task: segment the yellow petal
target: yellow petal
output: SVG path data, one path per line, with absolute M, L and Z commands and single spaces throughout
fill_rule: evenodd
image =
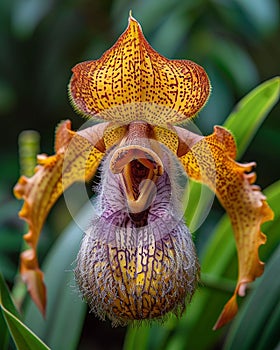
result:
M 174 153 L 176 154 L 179 146 L 179 141 L 177 133 L 173 130 L 171 129 L 167 129 L 163 127 L 158 126 L 154 126 L 153 129 L 153 135 L 156 140 L 164 145 Z
M 250 173 L 255 163 L 241 164 L 234 161 L 236 153 L 236 148 L 234 140 L 230 132 L 221 127 L 216 126 L 213 134 L 192 145 L 191 150 L 179 158 L 181 161 L 188 175 L 195 180 L 205 183 L 214 191 L 227 212 L 230 218 L 234 232 L 238 253 L 238 259 L 239 271 L 237 285 L 234 294 L 225 307 L 219 319 L 214 328 L 216 329 L 222 326 L 234 317 L 238 309 L 236 299 L 237 295 L 244 296 L 247 284 L 253 281 L 263 273 L 264 265 L 259 259 L 258 252 L 259 246 L 265 243 L 266 237 L 260 230 L 261 224 L 269 220 L 273 220 L 273 213 L 266 202 L 265 197 L 261 192 L 259 187 L 254 184 L 256 177 L 254 173 Z M 185 133 L 181 131 L 181 137 Z M 187 134 L 186 141 L 190 134 Z
M 157 53 L 146 40 L 139 24 L 134 18 L 130 16 L 128 27 L 112 48 L 107 51 L 99 60 L 80 63 L 73 68 L 73 75 L 69 87 L 69 91 L 74 107 L 83 114 L 90 117 L 99 114 L 98 118 L 126 123 L 135 120 L 141 120 L 158 125 L 164 124 L 168 122 L 176 123 L 194 116 L 204 105 L 208 98 L 210 90 L 210 84 L 206 73 L 203 68 L 191 61 L 185 60 L 169 60 Z
M 104 154 L 104 153 L 94 147 L 92 143 L 82 136 L 72 131 L 70 122 L 67 121 L 60 124 L 57 130 L 55 147 L 56 151 L 55 155 L 48 157 L 44 155 L 38 156 L 38 164 L 33 177 L 29 178 L 22 176 L 19 180 L 14 189 L 14 193 L 17 198 L 25 200 L 19 216 L 28 223 L 29 231 L 23 237 L 31 248 L 21 253 L 21 275 L 27 286 L 34 301 L 42 312 L 45 313 L 46 303 L 46 292 L 43 280 L 43 274 L 40 269 L 38 264 L 36 250 L 41 230 L 47 215 L 51 208 L 63 191 L 75 181 L 82 181 L 90 179 L 94 174 Z

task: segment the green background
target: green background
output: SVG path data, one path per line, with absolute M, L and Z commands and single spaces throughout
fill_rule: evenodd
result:
M 16 217 L 21 204 L 13 198 L 12 189 L 20 173 L 18 154 L 18 135 L 22 130 L 31 129 L 37 130 L 41 134 L 40 152 L 51 154 L 53 150 L 54 130 L 59 121 L 68 118 L 72 120 L 74 128 L 78 128 L 84 121 L 71 109 L 67 94 L 67 85 L 71 75 L 71 69 L 76 63 L 86 60 L 99 58 L 116 40 L 126 27 L 129 10 L 133 10 L 133 15 L 141 24 L 146 38 L 157 51 L 169 58 L 190 59 L 200 64 L 206 69 L 212 84 L 210 101 L 195 121 L 203 134 L 211 133 L 214 125 L 223 123 L 238 101 L 258 84 L 280 74 L 280 43 L 279 1 L 273 0 L 222 0 L 218 1 L 202 0 L 151 0 L 133 1 L 119 0 L 115 1 L 101 0 L 92 1 L 56 0 L 0 0 L 0 119 L 1 123 L 0 152 L 1 167 L 0 178 L 0 270 L 11 288 L 15 284 L 22 235 L 26 230 L 25 224 Z M 77 337 L 75 348 L 83 350 L 92 349 L 123 349 L 126 329 L 112 329 L 109 323 L 99 321 L 91 314 L 79 309 L 79 317 L 75 318 L 79 301 L 77 293 L 73 287 L 72 273 L 62 269 L 70 269 L 75 258 L 74 251 L 79 248 L 80 235 L 74 233 L 71 242 L 75 242 L 73 249 L 64 242 L 64 251 L 59 255 L 55 269 L 61 268 L 61 275 L 70 286 L 69 302 L 52 306 L 57 313 L 55 317 L 57 332 L 52 338 L 67 337 L 61 333 L 59 325 L 65 323 L 63 307 L 67 309 L 73 300 L 73 317 L 69 319 L 68 330 L 76 329 Z M 264 188 L 279 180 L 280 168 L 280 108 L 278 104 L 271 112 L 240 160 L 257 162 L 258 183 Z M 44 229 L 39 248 L 40 260 L 44 260 L 50 249 L 56 245 L 58 237 L 71 219 L 62 198 L 55 206 Z M 196 242 L 199 255 L 203 258 L 203 250 L 209 239 L 208 234 L 213 228 L 223 212 L 218 203 L 214 201 L 214 206 L 209 217 L 196 235 Z M 196 349 L 220 349 L 224 343 L 224 331 L 215 337 L 209 336 L 209 343 Z M 155 341 L 162 341 L 163 328 L 157 327 L 152 333 Z M 184 338 L 186 327 L 176 331 Z M 174 343 L 168 349 L 175 350 L 181 348 Z M 44 336 L 47 343 L 53 328 Z M 215 281 L 207 281 L 215 290 Z M 175 333 L 171 321 L 168 327 Z M 53 298 L 61 294 L 69 292 L 63 290 Z M 52 282 L 52 271 L 50 266 L 50 280 Z M 203 332 L 192 336 L 201 337 Z M 205 337 L 211 331 L 207 328 Z M 142 348 L 148 347 L 147 342 Z

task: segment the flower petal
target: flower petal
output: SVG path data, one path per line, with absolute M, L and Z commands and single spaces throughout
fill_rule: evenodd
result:
M 269 220 L 273 220 L 273 212 L 265 201 L 265 197 L 261 192 L 259 187 L 254 184 L 256 177 L 254 173 L 250 173 L 255 163 L 239 164 L 233 160 L 236 154 L 236 148 L 234 140 L 230 132 L 221 127 L 215 126 L 213 134 L 202 139 L 198 142 L 191 146 L 191 150 L 184 155 L 179 157 L 188 175 L 193 179 L 207 184 L 212 190 L 216 192 L 217 196 L 229 215 L 233 227 L 238 253 L 239 272 L 237 285 L 233 296 L 226 305 L 214 329 L 219 328 L 234 317 L 238 309 L 236 297 L 245 295 L 246 285 L 254 280 L 263 273 L 264 263 L 259 260 L 258 251 L 259 246 L 265 243 L 266 237 L 260 230 L 261 224 Z M 188 132 L 184 141 L 187 143 Z M 182 130 L 181 138 L 184 133 Z
M 59 125 L 56 135 L 56 154 L 48 157 L 44 155 L 38 156 L 38 164 L 33 177 L 29 178 L 22 176 L 19 180 L 14 189 L 15 196 L 19 199 L 24 199 L 24 203 L 19 215 L 23 219 L 29 224 L 29 232 L 23 236 L 30 248 L 21 254 L 21 274 L 24 281 L 27 285 L 32 298 L 43 314 L 45 313 L 46 303 L 46 292 L 43 280 L 43 274 L 39 267 L 36 252 L 38 242 L 41 230 L 47 215 L 51 208 L 63 191 L 75 181 L 81 181 L 90 179 L 94 174 L 104 154 L 96 148 L 85 138 L 71 130 L 71 125 L 70 121 L 65 121 Z
M 179 141 L 178 136 L 176 132 L 170 128 L 171 129 L 167 129 L 163 127 L 159 126 L 154 126 L 153 129 L 153 135 L 155 139 L 156 140 L 164 145 L 170 150 L 174 153 L 176 154 L 179 146 Z
M 134 18 L 130 16 L 128 27 L 112 48 L 107 51 L 99 60 L 80 63 L 73 68 L 73 74 L 69 87 L 69 93 L 75 108 L 84 115 L 91 117 L 98 114 L 101 119 L 118 121 L 126 123 L 135 120 L 140 120 L 159 125 L 168 122 L 176 123 L 197 114 L 207 101 L 210 91 L 210 84 L 206 73 L 202 67 L 189 60 L 169 60 L 157 53 L 147 42 L 138 23 Z

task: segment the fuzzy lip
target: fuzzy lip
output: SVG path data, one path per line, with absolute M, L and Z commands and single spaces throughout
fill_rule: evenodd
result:
M 163 174 L 164 168 L 161 160 L 155 152 L 147 148 L 137 145 L 131 145 L 118 148 L 114 153 L 110 163 L 110 169 L 115 174 L 119 174 L 125 193 L 129 210 L 130 212 L 135 213 L 141 212 L 149 207 L 154 197 L 155 191 L 155 185 L 157 178 Z

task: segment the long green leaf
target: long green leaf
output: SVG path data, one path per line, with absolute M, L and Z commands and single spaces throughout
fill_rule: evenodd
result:
M 163 324 L 154 323 L 150 325 L 143 325 L 135 327 L 130 325 L 127 330 L 125 341 L 124 345 L 123 350 L 143 350 L 141 349 L 150 350 L 167 350 L 166 345 L 167 347 L 169 334 L 177 324 L 177 320 L 174 316 L 170 316 L 169 320 Z
M 276 77 L 265 82 L 257 87 L 244 97 L 237 105 L 234 110 L 225 121 L 224 126 L 230 130 L 235 136 L 238 147 L 238 158 L 240 158 L 245 151 L 257 131 L 269 112 L 279 99 L 280 87 L 280 77 Z
M 264 192 L 266 196 L 269 204 L 274 212 L 274 220 L 267 222 L 263 225 L 263 230 L 267 235 L 267 243 L 261 247 L 261 255 L 265 261 L 267 260 L 274 250 L 278 245 L 280 241 L 280 234 L 279 230 L 280 220 L 280 180 L 266 188 Z
M 188 227 L 192 233 L 196 231 L 201 225 L 209 214 L 215 195 L 209 188 L 202 184 L 189 180 L 188 185 L 184 194 L 183 203 L 185 203 L 185 217 L 186 223 Z
M 19 315 L 15 307 L 11 298 L 7 287 L 1 274 L 0 275 L 0 306 L 3 316 L 8 327 L 11 335 L 16 345 L 18 350 L 45 350 L 49 349 L 32 331 L 25 326 L 19 318 Z
M 9 337 L 9 333 L 7 325 L 5 321 L 5 319 L 2 313 L 4 312 L 0 311 L 0 349 L 2 350 L 6 350 L 8 349 Z
M 133 327 L 129 327 L 126 336 L 124 345 L 123 350 L 138 350 L 147 349 L 148 347 L 148 338 L 150 333 L 150 329 L 148 327 L 144 326 L 136 327 L 138 328 L 131 326 Z
M 239 317 L 235 320 L 232 328 L 231 329 L 225 349 L 229 350 L 238 349 L 248 350 L 253 349 L 261 350 L 270 349 L 274 349 L 280 340 L 279 336 L 280 322 L 280 301 L 279 297 L 280 293 L 280 244 L 267 265 L 266 270 L 262 279 L 257 288 L 254 290 L 245 306 L 240 312 Z
M 189 329 L 185 336 L 185 346 L 188 346 L 201 349 L 205 349 L 218 338 L 223 330 L 215 332 L 210 331 L 220 312 L 225 302 L 227 301 L 231 294 L 229 286 L 237 277 L 237 262 L 236 249 L 231 226 L 228 217 L 224 215 L 215 229 L 215 234 L 211 236 L 207 248 L 201 262 L 201 268 L 202 272 L 214 277 L 216 286 L 218 285 L 220 280 L 220 290 L 215 286 L 214 290 L 212 285 L 196 293 L 185 317 L 179 323 L 174 333 L 173 337 L 182 333 L 183 329 Z M 264 193 L 267 197 L 268 202 L 273 209 L 275 214 L 274 221 L 267 222 L 263 230 L 267 234 L 268 238 L 266 245 L 260 251 L 262 260 L 267 261 L 278 245 L 280 240 L 280 233 L 279 229 L 280 221 L 280 180 L 266 189 Z M 192 334 L 201 334 L 203 331 L 205 336 L 198 339 L 192 337 Z M 224 276 L 231 279 L 224 282 Z M 246 296 L 242 302 L 246 302 Z

